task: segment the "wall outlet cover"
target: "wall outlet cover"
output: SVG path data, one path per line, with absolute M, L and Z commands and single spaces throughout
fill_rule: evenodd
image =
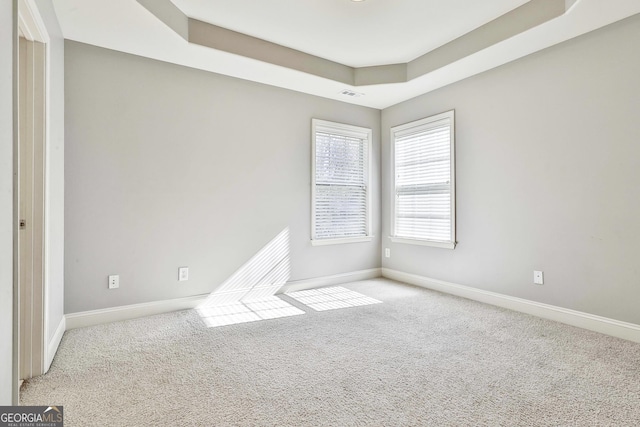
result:
M 108 285 L 109 289 L 114 289 L 119 288 L 119 275 L 109 275 L 108 278 Z
M 534 284 L 543 285 L 544 283 L 543 272 L 541 271 L 534 271 Z
M 179 270 L 178 280 L 181 281 L 188 281 L 189 271 L 188 267 L 180 267 Z

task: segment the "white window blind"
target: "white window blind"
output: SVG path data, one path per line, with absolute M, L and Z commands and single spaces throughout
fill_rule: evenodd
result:
M 313 196 L 313 225 L 312 240 L 347 239 L 360 238 L 369 236 L 369 214 L 368 161 L 370 138 L 370 130 L 356 127 L 317 120 L 313 120 L 314 157 Z
M 452 247 L 455 243 L 455 196 L 454 173 L 454 112 L 450 111 L 436 116 L 393 128 L 392 133 L 395 183 L 394 188 L 394 210 L 393 237 L 436 243 L 436 246 Z

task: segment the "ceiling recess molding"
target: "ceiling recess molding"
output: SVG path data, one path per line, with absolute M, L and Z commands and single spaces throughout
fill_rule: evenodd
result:
M 565 14 L 577 0 L 531 0 L 503 15 L 449 42 L 408 62 L 365 67 L 352 67 L 258 38 L 188 17 L 170 0 L 136 0 L 143 6 L 188 42 L 265 62 L 354 86 L 364 86 L 397 83 L 404 83 L 441 68 Z
M 347 0 L 271 0 L 265 3 L 248 0 L 52 0 L 65 39 L 238 78 L 373 108 L 382 109 L 502 65 L 639 13 L 640 0 L 446 0 L 405 0 L 398 2 L 387 0 L 370 0 L 357 3 Z M 366 96 L 343 95 L 344 90 Z

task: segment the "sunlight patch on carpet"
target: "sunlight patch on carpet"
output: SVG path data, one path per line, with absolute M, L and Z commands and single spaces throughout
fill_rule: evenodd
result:
M 286 293 L 286 295 L 307 306 L 317 311 L 322 311 L 374 304 L 382 303 L 383 302 L 343 287 L 328 287 L 323 288 Z
M 275 296 L 271 296 L 263 298 L 240 302 L 210 306 L 199 307 L 197 310 L 207 327 L 216 327 L 242 323 L 286 317 L 304 314 L 306 313 Z
M 213 291 L 201 305 L 203 308 L 229 305 L 271 297 L 290 279 L 290 268 L 289 229 L 285 228 L 236 271 L 223 283 Z

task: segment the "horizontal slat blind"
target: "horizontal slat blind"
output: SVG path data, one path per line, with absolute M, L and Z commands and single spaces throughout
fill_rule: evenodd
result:
M 396 237 L 444 242 L 452 242 L 452 220 L 451 129 L 451 119 L 447 117 L 421 126 L 414 130 L 396 136 L 394 142 L 395 170 L 395 216 L 394 233 Z
M 343 238 L 367 236 L 367 173 L 366 169 L 367 149 L 368 145 L 366 139 L 320 131 L 315 132 L 315 239 Z

